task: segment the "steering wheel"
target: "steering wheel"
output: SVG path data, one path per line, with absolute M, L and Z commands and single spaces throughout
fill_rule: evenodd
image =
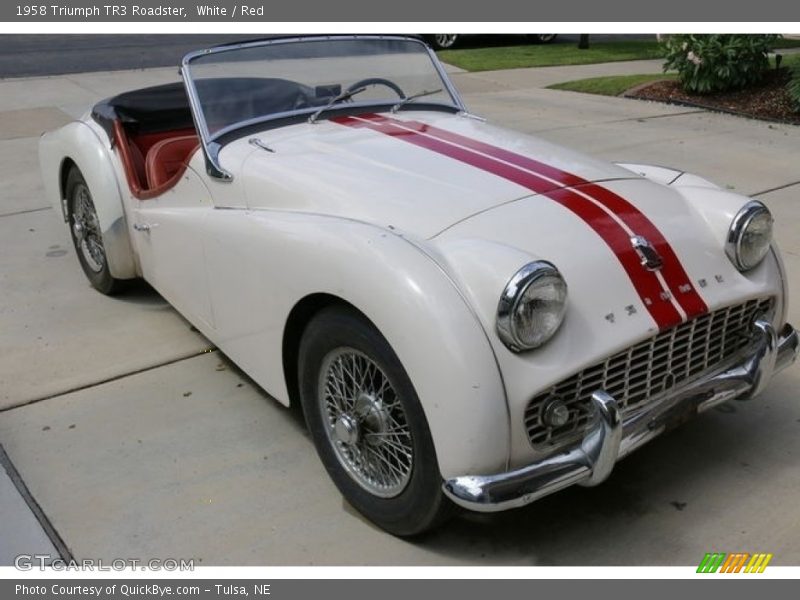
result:
M 398 95 L 401 100 L 407 98 L 401 88 L 395 83 L 388 79 L 377 77 L 363 79 L 349 86 L 346 91 L 349 92 L 359 88 L 374 85 L 382 85 L 388 87 Z

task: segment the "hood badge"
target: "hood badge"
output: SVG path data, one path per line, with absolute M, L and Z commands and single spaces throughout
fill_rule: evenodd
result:
M 654 247 L 644 236 L 638 236 L 631 237 L 631 242 L 633 247 L 639 256 L 642 264 L 648 271 L 656 271 L 661 269 L 663 265 L 663 260 Z

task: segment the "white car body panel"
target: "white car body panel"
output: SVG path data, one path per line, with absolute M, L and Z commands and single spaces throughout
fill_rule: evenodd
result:
M 181 312 L 194 322 L 213 327 L 213 314 L 207 277 L 204 238 L 207 220 L 213 217 L 214 209 L 210 193 L 203 181 L 203 177 L 190 168 L 186 170 L 180 183 L 160 197 L 141 201 L 129 196 L 134 223 L 148 227 L 148 232 L 133 231 L 133 237 L 144 277 Z

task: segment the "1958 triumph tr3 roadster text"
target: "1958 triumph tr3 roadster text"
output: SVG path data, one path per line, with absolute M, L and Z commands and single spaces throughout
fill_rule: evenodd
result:
M 409 536 L 433 526 L 452 504 L 483 512 L 521 506 L 572 484 L 595 485 L 606 479 L 619 459 L 692 414 L 730 399 L 752 397 L 797 356 L 798 335 L 786 321 L 786 281 L 780 255 L 772 240 L 772 216 L 763 204 L 723 189 L 695 175 L 660 167 L 602 162 L 535 138 L 491 126 L 468 112 L 433 53 L 418 39 L 395 36 L 283 37 L 189 53 L 181 65 L 183 82 L 133 91 L 100 102 L 81 119 L 41 137 L 40 156 L 46 191 L 68 224 L 80 262 L 92 285 L 104 294 L 118 291 L 122 280 L 142 277 L 280 403 L 299 402 L 323 464 L 346 499 L 371 520 L 392 533 Z

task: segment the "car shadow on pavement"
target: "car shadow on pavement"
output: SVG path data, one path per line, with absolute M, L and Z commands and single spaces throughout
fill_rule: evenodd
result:
M 126 281 L 121 292 L 110 297 L 115 300 L 147 307 L 160 308 L 170 308 L 169 303 L 148 283 L 143 279 L 139 278 Z

